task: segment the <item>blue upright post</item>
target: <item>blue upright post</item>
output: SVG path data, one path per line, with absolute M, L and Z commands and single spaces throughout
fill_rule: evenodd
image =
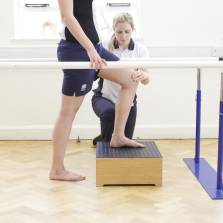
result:
M 201 107 L 201 101 L 200 78 L 200 68 L 198 71 L 198 83 L 197 96 L 197 100 L 196 107 L 197 105 L 196 114 L 196 137 L 195 154 L 195 158 L 184 158 L 184 160 L 188 167 L 212 199 L 223 199 L 223 189 L 222 180 L 223 158 L 223 147 L 222 149 L 223 143 L 223 73 L 222 71 L 221 84 L 221 98 L 220 105 L 219 126 L 219 130 L 218 153 L 218 161 L 217 174 L 216 172 L 209 164 L 204 158 L 200 158 L 200 129 Z
M 200 138 L 201 120 L 201 75 L 200 68 L 198 68 L 197 71 L 197 87 L 196 104 L 196 131 L 195 148 L 195 162 L 198 163 L 199 163 L 200 159 Z
M 223 189 L 222 180 L 222 176 L 223 158 L 223 125 L 223 71 L 221 74 L 221 93 L 219 117 L 219 130 L 218 147 L 218 156 L 217 173 L 217 188 L 218 190 L 222 190 Z

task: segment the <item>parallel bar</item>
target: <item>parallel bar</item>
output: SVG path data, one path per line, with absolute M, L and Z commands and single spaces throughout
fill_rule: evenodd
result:
M 104 67 L 104 69 L 108 69 L 129 68 L 223 68 L 223 61 L 168 61 L 164 61 L 160 60 L 162 61 L 131 61 L 107 62 L 107 66 Z M 3 69 L 59 69 L 57 68 L 64 69 L 94 69 L 96 68 L 90 66 L 90 62 L 0 62 L 0 68 Z
M 145 57 L 141 58 L 137 57 L 133 57 L 131 58 L 122 58 L 122 61 L 151 61 L 149 62 L 154 61 L 208 61 L 206 62 L 215 61 L 219 61 L 219 58 L 217 57 Z M 53 57 L 49 58 L 45 57 L 46 58 L 40 57 L 42 58 L 38 57 L 36 58 L 34 57 L 30 58 L 0 58 L 0 62 L 54 62 L 52 61 L 56 62 L 58 61 L 56 57 L 52 58 Z
M 184 158 L 184 160 L 188 167 L 203 187 L 212 199 L 216 199 L 223 200 L 223 184 L 222 180 L 223 158 L 223 71 L 221 74 L 221 94 L 220 98 L 219 127 L 218 148 L 217 172 L 211 167 L 205 159 L 201 158 L 200 159 L 199 149 L 200 145 L 197 145 L 197 141 L 199 137 L 196 134 L 196 154 L 195 159 L 193 158 Z M 198 88 L 199 90 L 199 85 Z
M 219 129 L 218 146 L 218 154 L 217 171 L 217 188 L 218 190 L 222 190 L 223 189 L 222 180 L 222 176 L 223 158 L 223 124 L 223 71 L 221 74 L 221 93 L 220 100 L 219 123 Z
M 194 68 L 198 69 L 198 79 L 197 102 L 197 111 L 196 134 L 196 151 L 195 158 L 183 159 L 205 189 L 212 199 L 223 199 L 222 171 L 223 167 L 223 102 L 223 73 L 222 71 L 221 92 L 220 110 L 219 121 L 219 130 L 218 153 L 218 161 L 217 174 L 214 170 L 205 160 L 200 158 L 200 116 L 201 108 L 200 110 L 201 102 L 200 77 L 200 68 L 223 68 L 223 61 L 207 60 L 189 60 L 185 61 L 177 60 L 152 60 L 148 59 L 148 60 L 125 61 L 113 62 L 108 62 L 104 69 L 132 68 Z M 33 62 L 35 61 L 0 61 L 0 69 L 96 69 L 93 67 L 91 67 L 90 62 L 67 62 L 45 61 Z
M 195 162 L 198 163 L 200 159 L 200 138 L 201 120 L 201 69 L 197 69 L 197 88 L 196 105 L 196 131 L 195 148 Z

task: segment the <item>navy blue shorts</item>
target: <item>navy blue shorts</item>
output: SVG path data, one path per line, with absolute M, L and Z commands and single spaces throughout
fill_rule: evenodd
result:
M 92 88 L 93 82 L 97 79 L 97 75 L 96 70 L 92 69 L 64 69 L 63 71 L 64 75 L 62 88 L 62 92 L 64 95 L 71 96 L 81 96 L 87 94 Z M 58 61 L 64 61 L 62 62 L 71 61 L 84 61 L 82 62 L 90 61 L 86 51 L 79 43 L 75 43 L 64 40 L 61 40 L 59 44 L 57 49 L 57 53 Z M 107 61 L 117 61 L 120 59 L 119 58 L 104 48 L 100 42 L 99 44 L 95 45 L 95 47 L 100 56 Z

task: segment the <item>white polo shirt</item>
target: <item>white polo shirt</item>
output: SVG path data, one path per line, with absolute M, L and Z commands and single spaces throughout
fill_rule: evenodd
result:
M 120 47 L 117 48 L 112 51 L 112 53 L 113 53 L 120 58 L 120 60 L 124 59 L 133 58 L 138 58 L 149 57 L 149 53 L 147 47 L 144 46 L 144 45 L 131 41 L 129 48 L 125 49 L 123 49 Z M 118 94 L 121 88 L 121 86 L 120 85 L 108 80 L 104 79 L 103 84 L 102 91 L 101 89 L 102 96 L 110 100 L 115 104 L 117 101 Z M 108 44 L 103 44 L 104 47 L 107 48 Z

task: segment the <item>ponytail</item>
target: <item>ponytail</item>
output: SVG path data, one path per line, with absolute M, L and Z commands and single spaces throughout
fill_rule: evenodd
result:
M 108 44 L 108 49 L 111 51 L 115 51 L 113 50 L 117 47 L 115 46 L 118 46 L 118 42 L 115 36 L 115 34 L 113 34 Z

